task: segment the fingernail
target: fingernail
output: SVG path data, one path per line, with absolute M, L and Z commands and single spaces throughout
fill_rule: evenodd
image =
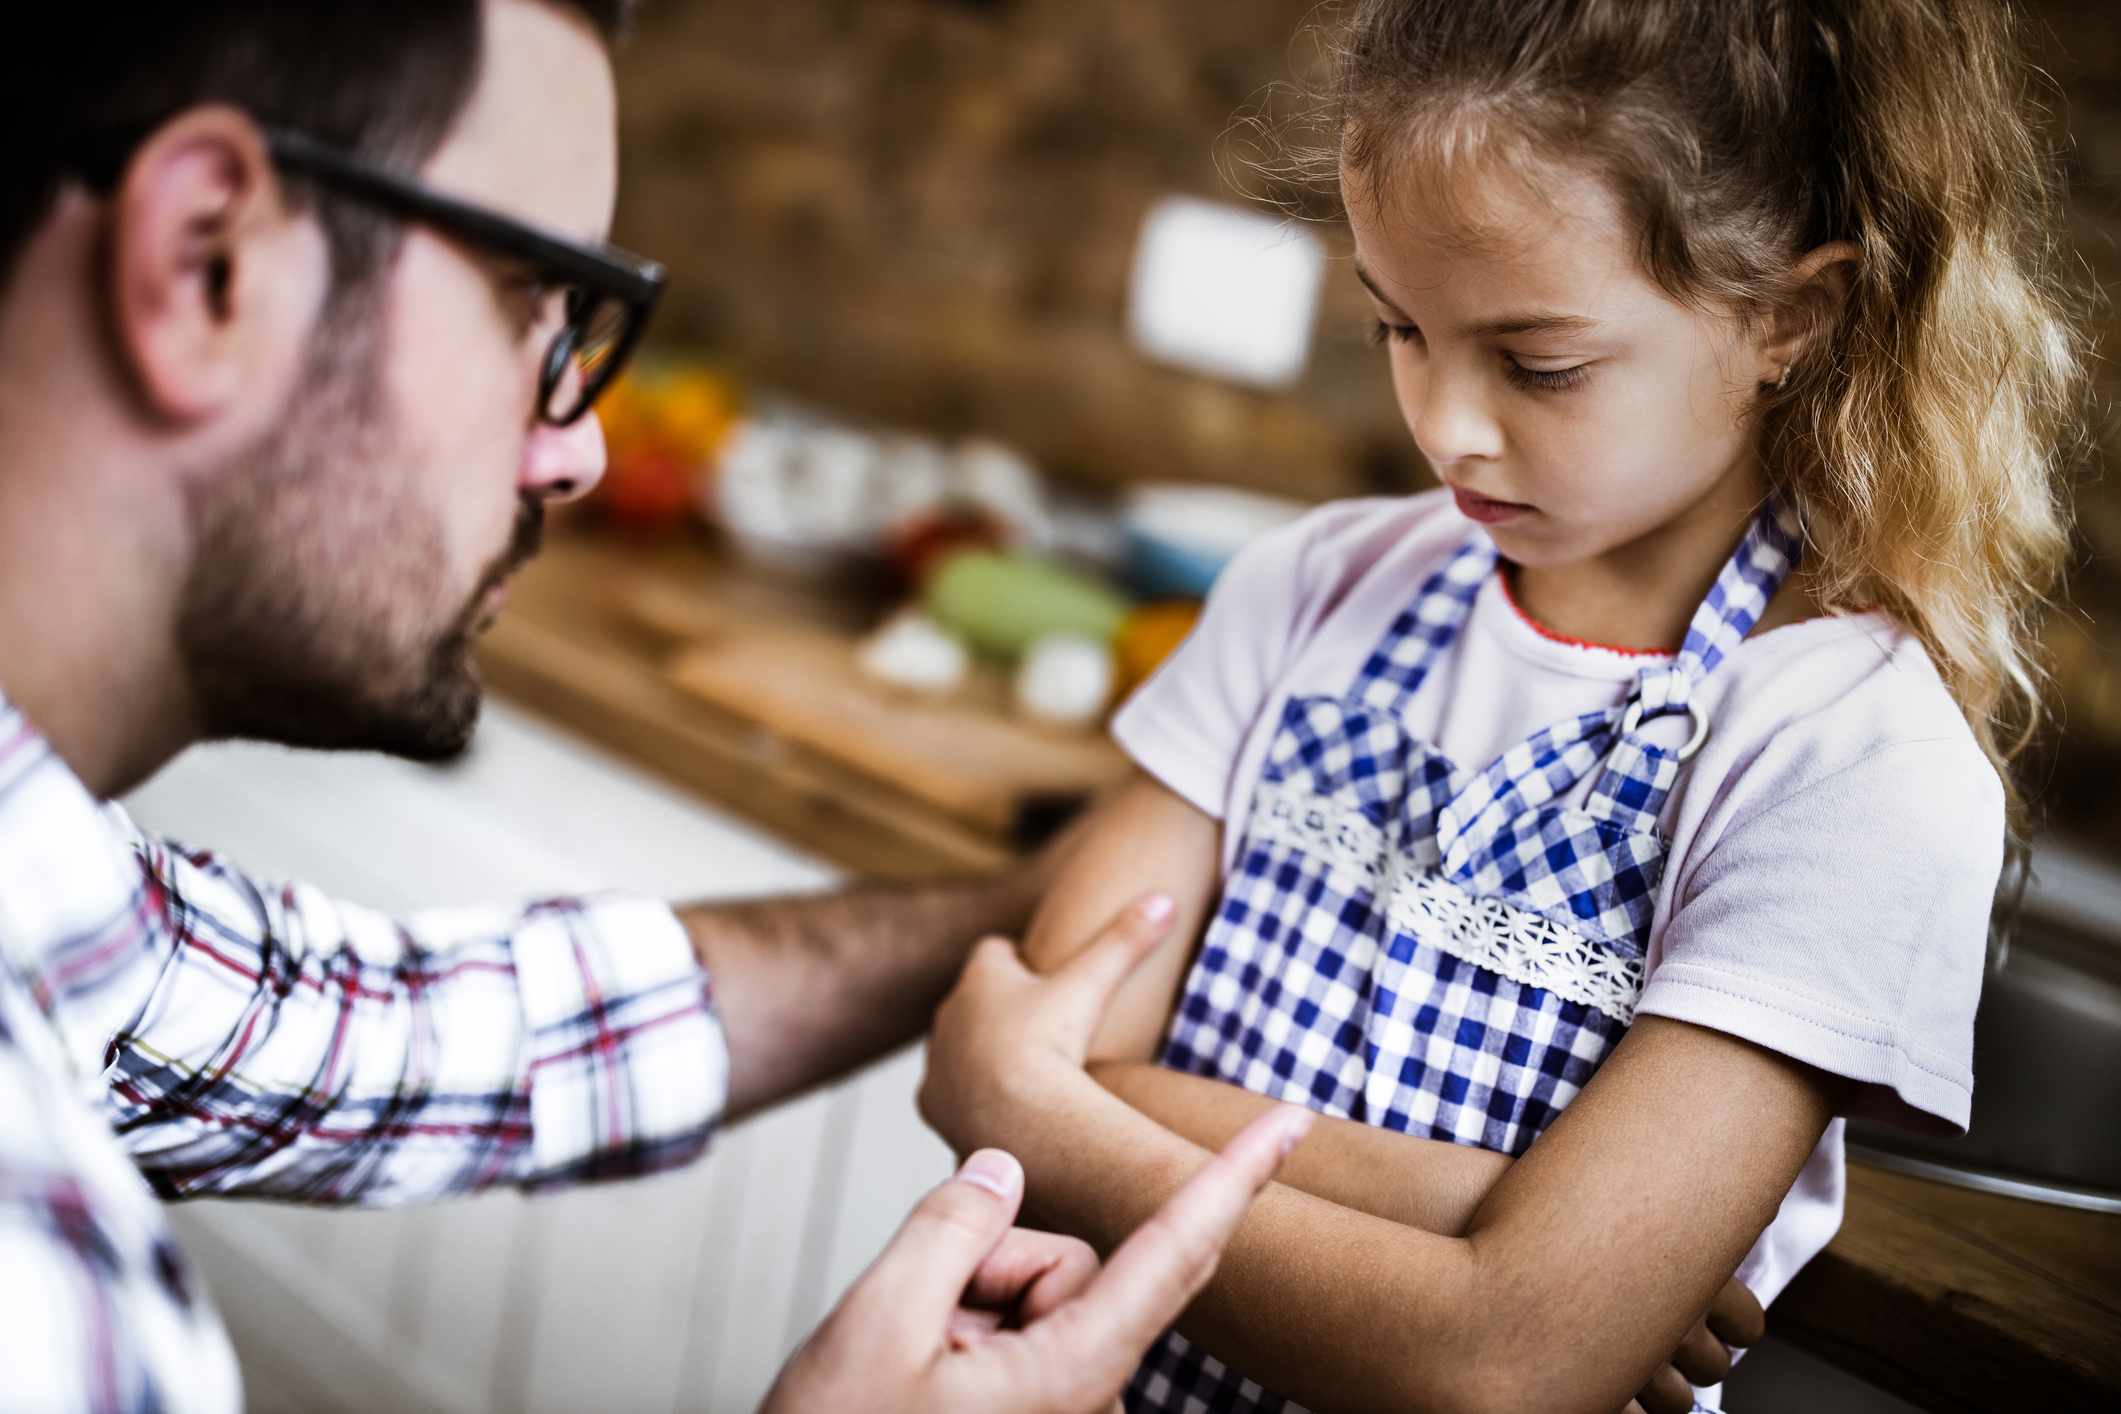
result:
M 955 1176 L 957 1180 L 977 1186 L 1005 1200 L 1012 1197 L 1020 1185 L 1022 1174 L 1021 1166 L 1011 1154 L 997 1149 L 983 1149 L 971 1155 Z
M 1175 913 L 1175 903 L 1168 894 L 1156 893 L 1148 896 L 1140 904 L 1140 913 L 1145 920 L 1153 924 L 1164 923 Z

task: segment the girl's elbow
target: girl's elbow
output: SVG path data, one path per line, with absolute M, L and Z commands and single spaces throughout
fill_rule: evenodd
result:
M 1445 1360 L 1403 1361 L 1395 1372 L 1386 1408 L 1417 1409 L 1442 1414 L 1552 1414 L 1552 1391 L 1543 1379 L 1538 1356 L 1497 1347 L 1450 1353 Z

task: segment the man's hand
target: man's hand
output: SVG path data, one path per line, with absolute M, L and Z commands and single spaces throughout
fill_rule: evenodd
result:
M 892 1243 L 791 1361 L 769 1395 L 761 1414 L 929 1411 L 942 1414 L 1097 1414 L 1117 1408 L 1117 1396 L 1146 1349 L 1211 1277 L 1225 1244 L 1253 1198 L 1311 1126 L 1313 1115 L 1299 1107 L 1282 1106 L 1249 1124 L 1100 1268 L 1090 1248 L 1074 1238 L 1010 1228 L 1023 1196 L 1024 1170 L 1004 1151 L 982 1150 L 916 1208 Z
M 1765 1315 L 1752 1291 L 1734 1277 L 1727 1282 L 1710 1307 L 1669 1360 L 1628 1406 L 1624 1414 L 1685 1414 L 1694 1407 L 1693 1386 L 1712 1386 L 1724 1380 L 1731 1368 L 1730 1347 L 1747 1348 L 1757 1343 L 1766 1333 Z
M 1170 929 L 1176 909 L 1170 896 L 1158 891 L 1132 902 L 1067 963 L 1046 977 L 1033 972 L 1008 940 L 988 937 L 975 948 L 955 989 L 934 1016 L 919 1103 L 922 1116 L 961 1155 L 987 1145 L 1007 1145 L 1006 1125 L 1036 1120 L 1058 1087 L 1084 1087 L 1103 1094 L 1084 1069 L 1087 1052 L 1120 985 Z

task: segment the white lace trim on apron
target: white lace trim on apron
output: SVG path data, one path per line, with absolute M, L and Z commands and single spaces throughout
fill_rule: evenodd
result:
M 1570 1002 L 1589 1006 L 1623 1024 L 1630 1024 L 1644 984 L 1643 963 L 1596 944 L 1564 925 L 1500 899 L 1475 896 L 1435 871 L 1438 858 L 1433 839 L 1423 840 L 1428 858 L 1389 854 L 1385 834 L 1354 802 L 1309 791 L 1300 780 L 1260 783 L 1256 793 L 1251 838 L 1292 846 L 1361 878 L 1394 930 L 1521 985 L 1538 988 Z

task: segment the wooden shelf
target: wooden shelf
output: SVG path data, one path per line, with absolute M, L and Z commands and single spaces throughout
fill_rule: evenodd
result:
M 542 555 L 512 585 L 509 607 L 481 644 L 480 667 L 494 690 L 633 759 L 792 843 L 868 877 L 907 881 L 992 872 L 1016 857 L 1010 841 L 923 804 L 827 757 L 791 744 L 760 724 L 723 713 L 671 686 L 663 671 L 672 642 L 639 622 L 627 608 L 644 590 L 658 585 L 721 591 L 744 611 L 825 624 L 845 608 L 736 570 L 695 539 L 641 547 L 604 543 L 560 530 Z

